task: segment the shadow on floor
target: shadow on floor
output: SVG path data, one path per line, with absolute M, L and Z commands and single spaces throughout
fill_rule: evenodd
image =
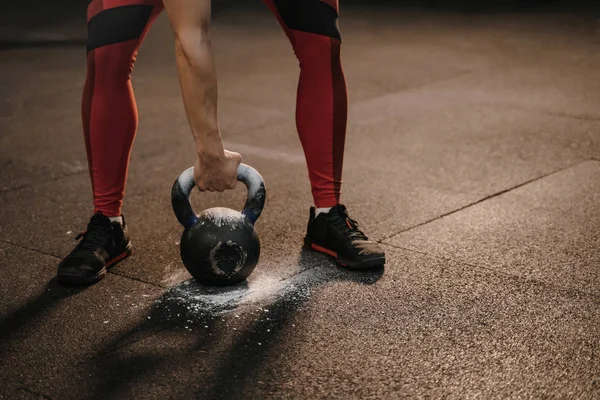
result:
M 5 349 L 10 346 L 13 337 L 16 333 L 41 323 L 45 313 L 53 308 L 62 300 L 78 293 L 85 289 L 79 287 L 71 288 L 67 288 L 58 284 L 56 278 L 52 278 L 42 290 L 40 295 L 30 300 L 24 305 L 0 320 L 0 356 L 2 356 Z
M 172 389 L 198 399 L 231 398 L 240 396 L 246 387 L 255 386 L 254 377 L 258 374 L 265 359 L 271 352 L 273 344 L 293 339 L 289 326 L 300 309 L 309 306 L 311 293 L 318 291 L 320 287 L 334 282 L 349 281 L 362 285 L 374 285 L 383 275 L 384 269 L 360 272 L 343 270 L 321 256 L 302 248 L 298 261 L 300 269 L 296 275 L 284 281 L 279 289 L 268 301 L 259 303 L 269 311 L 233 334 L 229 324 L 243 308 L 245 297 L 253 293 L 251 287 L 242 285 L 230 288 L 205 288 L 201 296 L 196 295 L 202 288 L 194 283 L 185 282 L 165 293 L 156 303 L 144 323 L 126 333 L 100 350 L 95 358 L 86 364 L 86 372 L 82 376 L 93 376 L 88 386 L 94 388 L 88 398 L 97 399 L 116 398 L 128 391 L 131 382 L 149 379 L 156 373 L 170 373 L 174 376 L 184 376 L 183 381 L 187 382 L 200 381 L 208 375 L 212 384 L 208 385 L 199 382 Z M 129 355 L 134 352 L 119 352 L 118 350 L 163 331 L 179 331 L 187 336 L 198 335 L 193 345 L 185 345 L 166 356 L 158 353 Z M 219 361 L 210 365 L 209 370 L 198 368 L 198 360 L 204 353 Z M 211 296 L 229 299 L 216 305 L 206 305 Z M 215 351 L 227 336 L 230 341 L 224 350 Z M 191 292 L 190 301 L 182 301 L 182 292 Z M 194 297 L 201 297 L 201 303 L 194 303 Z M 175 370 L 168 370 L 167 365 L 176 365 Z M 193 332 L 185 332 L 189 327 Z

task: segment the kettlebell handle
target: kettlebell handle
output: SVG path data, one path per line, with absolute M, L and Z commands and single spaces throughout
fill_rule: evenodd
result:
M 238 168 L 237 180 L 246 186 L 248 191 L 247 199 L 244 207 L 242 213 L 249 221 L 253 225 L 261 214 L 264 207 L 266 196 L 266 192 L 263 178 L 255 169 L 245 164 L 240 164 Z M 198 220 L 198 216 L 192 209 L 189 199 L 192 190 L 195 186 L 194 171 L 194 167 L 190 167 L 183 172 L 173 184 L 171 195 L 171 199 L 172 207 L 179 222 L 186 228 L 190 228 L 195 225 Z

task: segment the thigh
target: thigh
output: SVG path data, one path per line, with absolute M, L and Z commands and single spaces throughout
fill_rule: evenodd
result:
M 88 37 L 87 44 L 88 52 L 100 47 L 123 42 L 135 39 L 142 39 L 156 17 L 162 11 L 163 5 L 161 0 L 94 0 L 89 4 L 87 13 L 88 19 Z
M 341 36 L 338 24 L 338 18 L 339 4 L 338 0 L 263 0 L 275 14 L 288 35 L 290 37 L 290 31 L 298 31 L 312 33 L 335 38 L 341 41 Z

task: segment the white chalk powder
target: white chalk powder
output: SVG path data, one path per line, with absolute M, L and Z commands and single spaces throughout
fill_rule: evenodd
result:
M 263 274 L 250 278 L 247 284 L 241 284 L 236 286 L 215 288 L 202 286 L 191 279 L 180 284 L 167 292 L 159 302 L 168 303 L 175 309 L 185 309 L 188 314 L 201 316 L 209 314 L 213 315 L 227 313 L 237 309 L 244 305 L 263 306 L 279 298 L 289 296 L 291 300 L 302 300 L 309 296 L 312 284 L 317 283 L 331 273 L 330 269 L 318 267 L 322 263 L 317 263 L 313 266 L 307 266 L 302 270 L 291 276 L 271 276 Z M 290 264 L 290 270 L 297 270 L 297 258 L 293 261 L 289 260 L 280 264 Z M 261 262 L 258 267 L 268 272 L 269 266 Z

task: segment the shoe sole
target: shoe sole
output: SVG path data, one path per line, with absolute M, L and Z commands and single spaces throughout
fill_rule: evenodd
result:
M 314 243 L 310 239 L 305 237 L 304 242 L 305 246 L 311 249 L 328 255 L 334 258 L 337 263 L 341 266 L 348 269 L 355 270 L 364 270 L 380 268 L 384 266 L 385 262 L 385 257 L 378 257 L 364 260 L 359 262 L 347 260 L 339 256 L 336 252 Z
M 109 268 L 114 265 L 130 256 L 133 252 L 133 247 L 131 241 L 124 252 L 108 261 L 102 269 L 95 275 L 91 277 L 83 277 L 79 275 L 64 274 L 58 274 L 57 279 L 60 283 L 72 285 L 86 285 L 90 285 L 99 281 L 103 279 L 106 275 Z

